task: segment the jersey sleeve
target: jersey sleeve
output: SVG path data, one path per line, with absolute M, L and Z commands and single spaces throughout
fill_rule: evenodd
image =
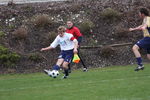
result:
M 148 27 L 150 27 L 150 17 L 148 17 L 146 21 L 147 28 Z
M 50 45 L 52 48 L 56 48 L 57 47 L 59 43 L 59 41 L 58 37 L 59 39 L 58 35 L 55 39 Z
M 77 37 L 82 36 L 79 29 L 75 27 L 74 29 L 75 33 L 75 34 Z

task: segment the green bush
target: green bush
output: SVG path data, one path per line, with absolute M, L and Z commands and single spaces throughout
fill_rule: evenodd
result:
M 5 34 L 3 31 L 0 31 L 0 37 L 3 37 Z
M 100 15 L 103 19 L 112 20 L 113 21 L 117 19 L 120 19 L 120 15 L 121 16 L 119 12 L 111 8 L 106 8 Z
M 129 30 L 124 28 L 118 27 L 117 27 L 115 31 L 115 34 L 114 34 L 116 37 L 121 38 L 126 37 L 124 38 L 128 37 Z
M 83 33 L 85 35 L 89 35 L 93 27 L 95 26 L 93 22 L 89 20 L 82 22 L 79 27 L 81 31 L 81 33 Z
M 0 63 L 5 66 L 9 67 L 16 66 L 14 65 L 18 62 L 16 61 L 19 61 L 20 57 L 18 54 L 10 52 L 8 49 L 0 45 Z
M 38 62 L 42 60 L 42 58 L 40 54 L 38 53 L 32 53 L 28 55 L 29 60 L 36 62 Z

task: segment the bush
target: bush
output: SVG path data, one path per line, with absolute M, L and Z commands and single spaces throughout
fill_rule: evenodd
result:
M 102 16 L 103 19 L 112 20 L 112 21 L 118 19 L 120 19 L 120 15 L 121 16 L 119 12 L 111 8 L 108 8 L 106 9 L 99 15 Z
M 121 38 L 126 37 L 124 38 L 128 37 L 128 34 L 129 30 L 124 28 L 118 27 L 117 29 L 116 27 L 115 35 L 116 37 Z
M 21 27 L 19 28 L 12 33 L 15 37 L 15 38 L 20 39 L 26 39 L 27 37 L 28 32 L 26 27 Z
M 5 35 L 3 31 L 0 31 L 0 37 L 3 37 Z
M 85 35 L 89 35 L 91 32 L 93 27 L 95 26 L 93 22 L 89 20 L 82 22 L 79 27 L 81 31 L 81 33 L 83 33 Z
M 15 65 L 20 58 L 20 56 L 19 55 L 15 53 L 11 53 L 8 49 L 0 45 L 0 63 L 5 66 L 10 67 L 15 66 Z
M 106 57 L 107 58 L 112 56 L 115 52 L 116 51 L 112 48 L 114 47 L 109 46 L 105 46 L 103 47 L 102 47 L 101 51 L 101 55 L 102 57 Z
M 51 16 L 49 16 L 45 14 L 41 14 L 41 15 L 34 16 L 35 18 L 33 20 L 34 25 L 37 27 L 44 27 L 52 23 L 52 21 L 50 17 Z
M 42 59 L 41 55 L 38 53 L 31 53 L 30 55 L 29 53 L 29 58 L 28 56 L 29 60 L 37 62 L 41 61 Z

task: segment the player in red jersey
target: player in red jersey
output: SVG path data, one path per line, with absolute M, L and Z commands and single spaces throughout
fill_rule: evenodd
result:
M 72 21 L 67 21 L 67 28 L 66 31 L 68 33 L 72 34 L 77 40 L 78 41 L 78 44 L 80 46 L 81 43 L 82 41 L 83 36 L 79 29 L 76 27 L 74 26 Z M 83 70 L 85 72 L 89 70 L 87 69 L 86 65 L 84 63 L 79 53 L 79 50 L 78 50 L 78 55 L 79 55 L 81 62 L 83 66 Z M 69 65 L 69 68 L 71 72 L 71 69 Z M 78 48 L 79 49 L 79 48 Z

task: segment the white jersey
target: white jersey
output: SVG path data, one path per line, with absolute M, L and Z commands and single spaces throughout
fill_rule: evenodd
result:
M 64 33 L 63 37 L 61 37 L 58 35 L 55 39 L 50 46 L 54 48 L 59 45 L 60 45 L 61 50 L 69 50 L 74 49 L 74 42 L 70 39 L 74 36 L 73 35 L 68 33 Z

